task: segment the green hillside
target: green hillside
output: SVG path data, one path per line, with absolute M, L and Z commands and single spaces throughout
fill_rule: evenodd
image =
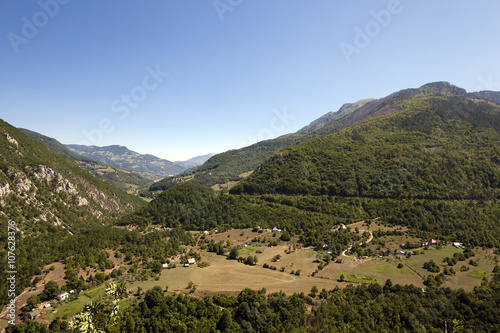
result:
M 500 108 L 483 101 L 472 100 L 462 96 L 445 97 L 423 95 L 400 103 L 401 109 L 397 114 L 375 118 L 335 134 L 307 141 L 300 145 L 286 148 L 260 166 L 253 175 L 233 188 L 232 193 L 267 194 L 337 195 L 347 197 L 393 198 L 406 199 L 489 199 L 498 198 L 500 193 Z

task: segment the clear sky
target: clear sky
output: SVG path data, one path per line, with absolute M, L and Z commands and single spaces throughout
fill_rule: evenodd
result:
M 211 0 L 56 0 L 22 1 L 0 1 L 0 117 L 15 126 L 27 128 L 55 138 L 64 143 L 106 145 L 121 144 L 141 153 L 149 153 L 172 160 L 183 160 L 197 155 L 220 152 L 295 131 L 328 112 L 337 110 L 345 103 L 369 97 L 378 98 L 404 88 L 417 87 L 432 81 L 448 81 L 469 91 L 484 90 L 500 90 L 500 1 L 470 0 Z

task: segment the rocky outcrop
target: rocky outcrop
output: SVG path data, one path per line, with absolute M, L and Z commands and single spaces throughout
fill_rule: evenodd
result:
M 33 184 L 32 184 L 31 180 L 28 179 L 24 173 L 20 172 L 15 172 L 13 181 L 17 188 L 21 191 L 26 192 L 30 191 L 31 188 Z
M 87 206 L 88 204 L 88 200 L 80 196 L 78 196 L 76 201 L 78 206 Z
M 61 175 L 50 168 L 44 165 L 38 165 L 36 168 L 34 175 L 37 179 L 45 179 L 50 182 L 51 181 L 55 178 Z
M 2 198 L 8 195 L 12 192 L 10 189 L 10 184 L 4 181 L 0 180 L 0 198 Z
M 17 140 L 16 140 L 11 136 L 7 133 L 4 133 L 4 135 L 9 142 L 13 144 L 17 147 L 18 147 L 18 143 Z

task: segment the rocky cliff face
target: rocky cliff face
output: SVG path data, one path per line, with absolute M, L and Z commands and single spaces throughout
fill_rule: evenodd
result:
M 70 229 L 76 224 L 82 224 L 92 220 L 101 221 L 124 214 L 133 210 L 133 206 L 142 202 L 140 200 L 95 178 L 71 159 L 59 156 L 33 140 L 8 124 L 0 120 L 0 156 L 0 220 L 9 219 L 17 220 L 26 229 L 36 229 L 36 225 L 41 222 L 48 222 L 52 225 Z

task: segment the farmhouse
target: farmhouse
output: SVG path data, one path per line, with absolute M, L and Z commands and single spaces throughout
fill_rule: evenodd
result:
M 188 264 L 191 265 L 195 265 L 196 263 L 195 259 L 193 258 L 189 258 L 188 260 Z
M 403 255 L 406 253 L 402 250 L 395 250 L 394 253 L 394 255 Z
M 59 293 L 54 297 L 58 300 L 61 301 L 67 299 L 69 297 L 69 293 L 67 291 L 63 291 Z
M 461 248 L 462 246 L 460 243 L 456 242 L 454 242 L 453 245 L 454 246 L 457 248 Z
M 272 232 L 277 232 L 275 233 L 279 232 L 282 232 L 282 230 L 277 228 L 278 227 L 274 227 L 272 230 Z
M 430 245 L 437 245 L 437 240 L 434 239 L 430 239 L 428 243 Z
M 40 311 L 39 310 L 35 310 L 29 313 L 29 318 L 30 320 L 34 320 L 40 315 Z
M 383 248 L 382 247 L 381 252 L 383 256 L 388 256 L 389 254 L 389 250 L 385 248 Z
M 164 268 L 168 268 L 168 263 L 166 263 L 161 266 Z
M 341 258 L 337 258 L 335 262 L 338 263 L 342 263 L 343 262 Z

